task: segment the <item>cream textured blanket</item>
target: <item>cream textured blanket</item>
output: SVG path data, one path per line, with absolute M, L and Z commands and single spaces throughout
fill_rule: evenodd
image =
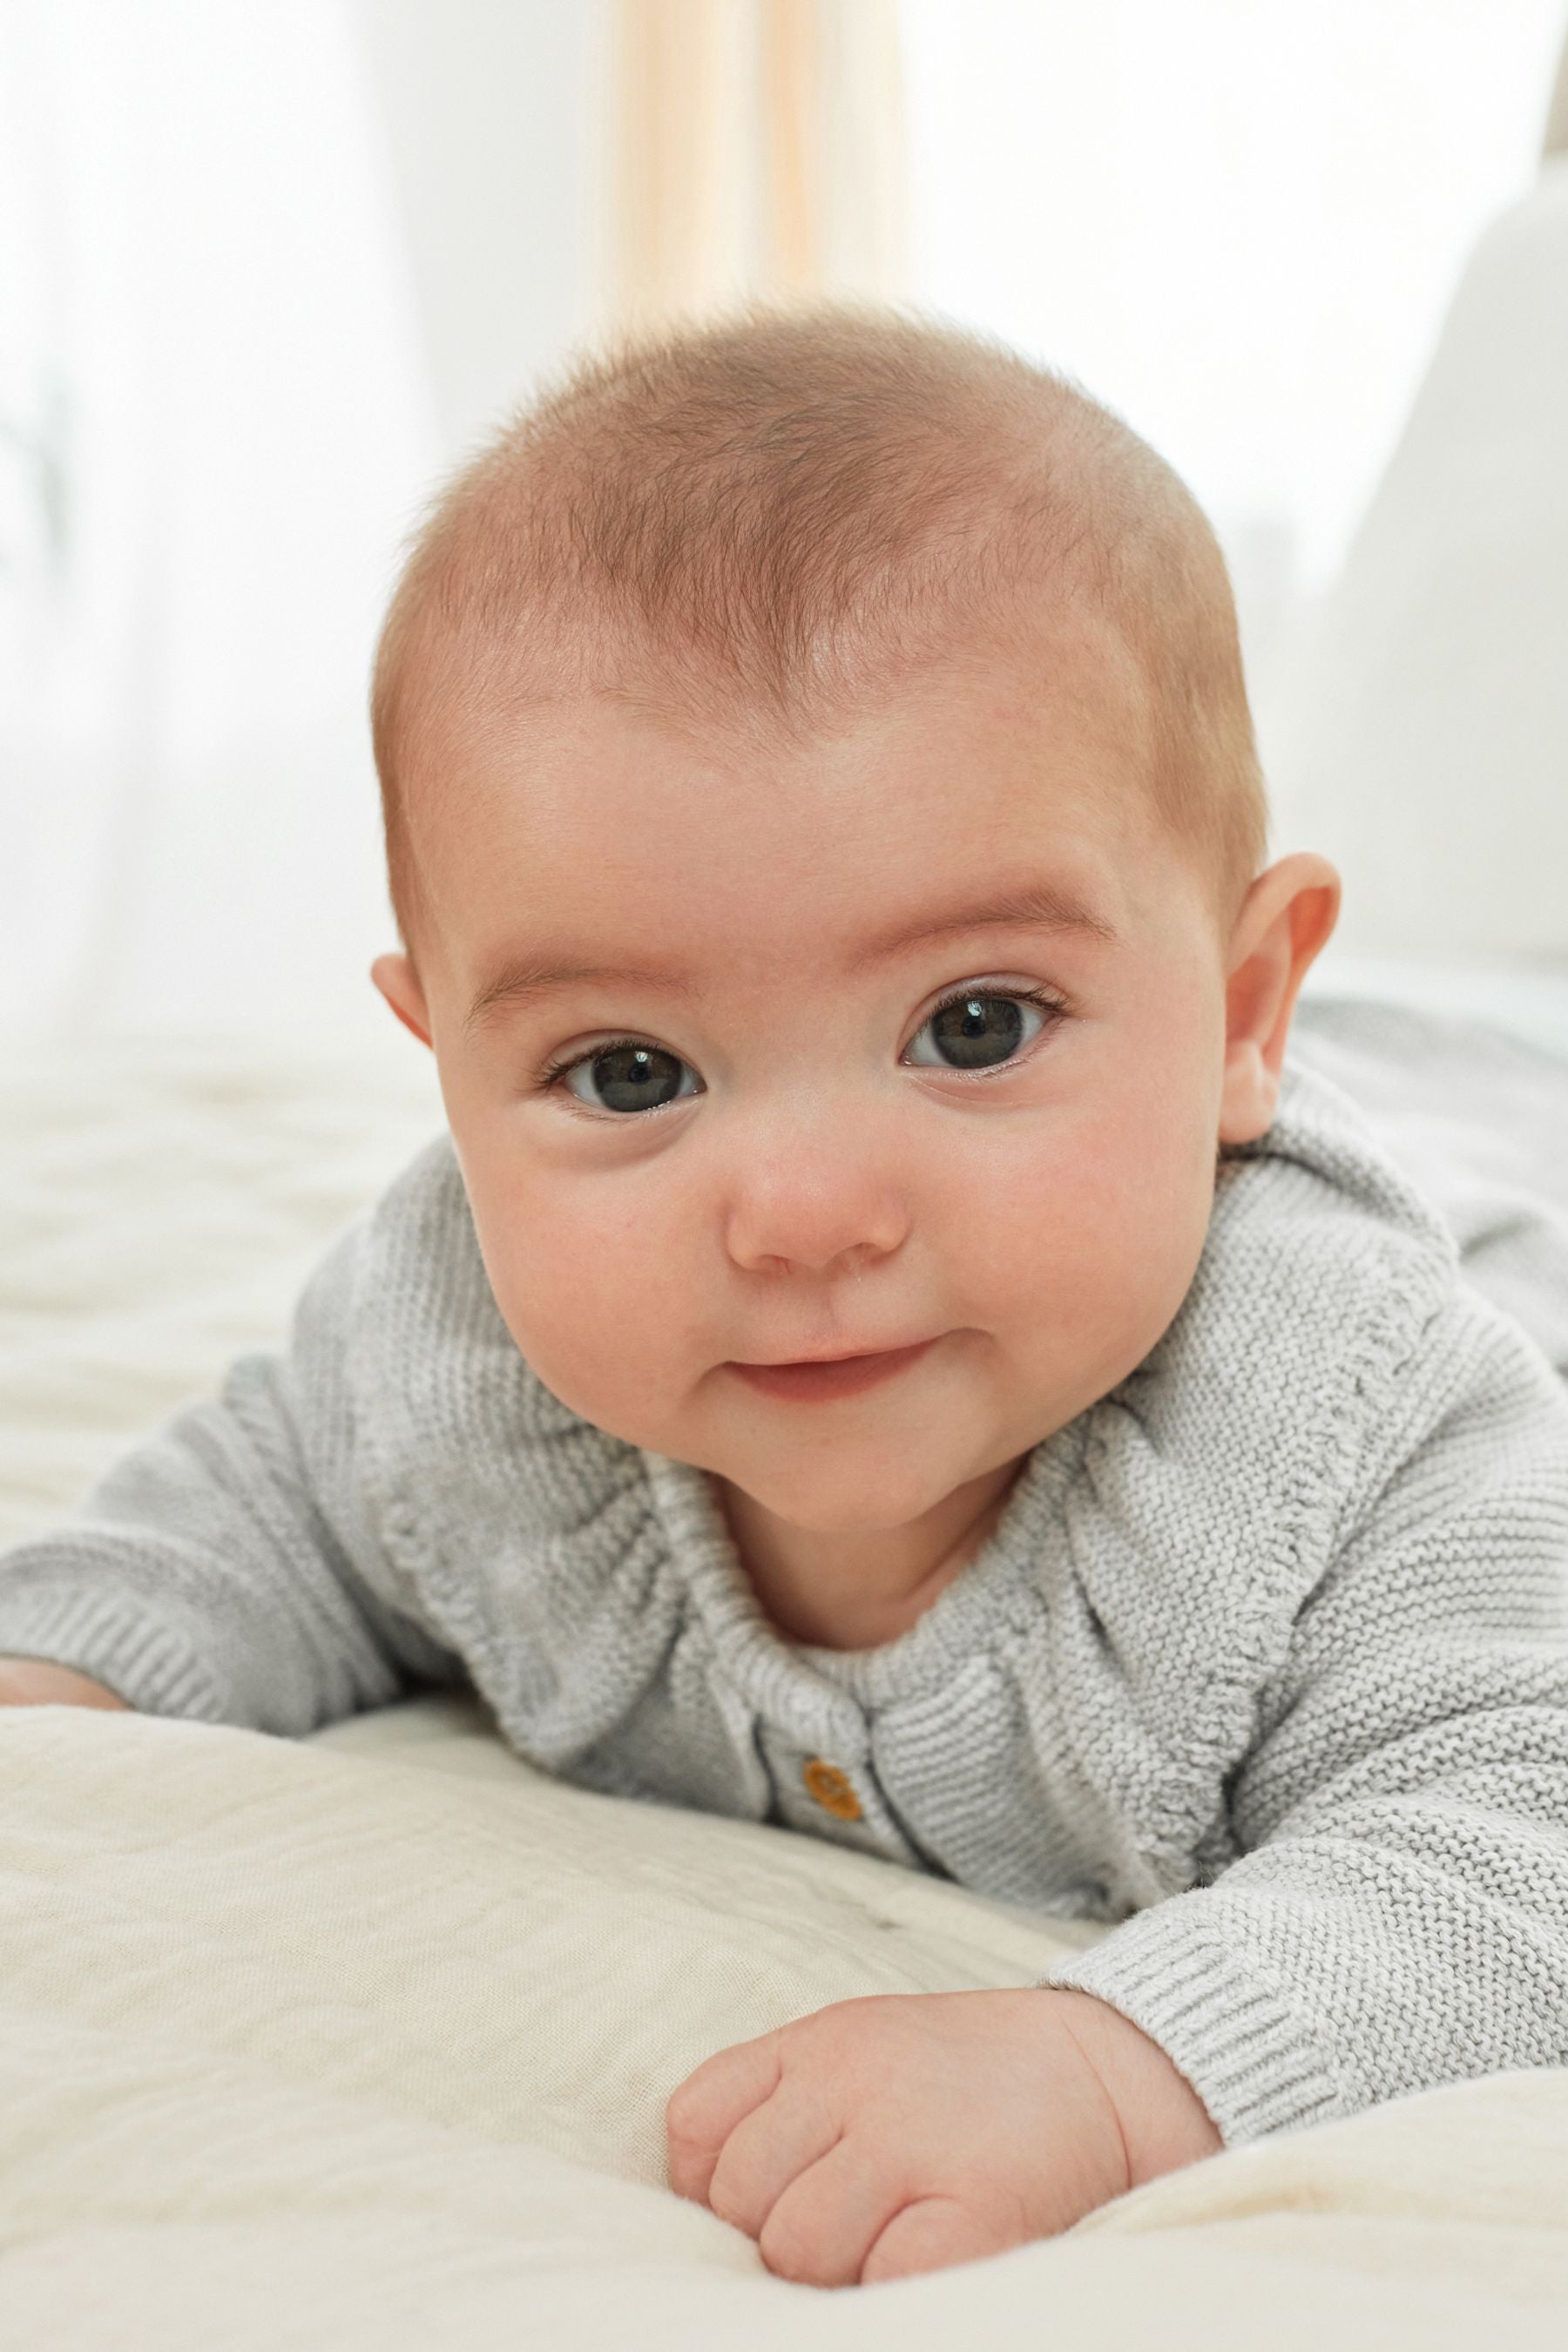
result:
M 1228 2154 L 1103 2210 L 1066 2237 L 931 2276 L 828 2294 L 773 2279 L 750 2240 L 664 2186 L 662 2104 L 703 2055 L 829 2002 L 862 1995 L 1026 1984 L 1084 1932 L 1019 1916 L 946 1884 L 780 1830 L 603 1797 L 552 1782 L 501 1746 L 477 1704 L 437 1696 L 294 1743 L 210 1726 L 62 1708 L 0 1709 L 0 2341 L 70 2352 L 487 2351 L 489 2347 L 1558 2347 L 1568 2336 L 1568 2071 L 1490 2078 Z M 273 1340 L 324 1237 L 364 1204 L 441 1117 L 424 1059 L 237 1058 L 233 1047 L 10 1049 L 0 1076 L 0 1529 L 6 1540 L 48 1522 L 126 1439 L 215 1375 L 236 1349 Z

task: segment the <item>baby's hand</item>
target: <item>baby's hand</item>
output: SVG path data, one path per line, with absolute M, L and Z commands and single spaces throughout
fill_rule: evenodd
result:
M 837 2003 L 708 2058 L 676 2090 L 666 2107 L 670 2186 L 755 2237 L 765 2266 L 786 2280 L 826 2286 L 876 2283 L 975 2260 L 1058 2231 L 1144 2179 L 1219 2148 L 1219 2137 L 1197 2097 L 1158 2046 L 1104 2003 L 1071 1989 L 1034 1988 L 860 1998 Z
M 45 1661 L 10 1655 L 0 1657 L 0 1705 L 59 1705 L 133 1710 L 118 1694 L 79 1672 Z

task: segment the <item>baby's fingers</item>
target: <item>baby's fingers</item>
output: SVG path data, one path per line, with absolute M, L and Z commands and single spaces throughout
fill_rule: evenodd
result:
M 773 2094 L 783 2075 L 777 2031 L 715 2053 L 685 2078 L 668 2101 L 665 2113 L 669 2184 L 678 2195 L 705 2203 L 716 2162 L 731 2133 L 742 2119 Z
M 950 2195 L 934 2195 L 910 2201 L 886 2222 L 865 2255 L 856 2275 L 858 2284 L 877 2284 L 983 2260 L 1026 2241 L 1026 2235 L 1011 2219 L 984 2212 L 977 2203 Z

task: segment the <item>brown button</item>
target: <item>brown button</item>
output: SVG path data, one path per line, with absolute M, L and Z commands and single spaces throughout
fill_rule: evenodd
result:
M 861 1818 L 862 1809 L 847 1776 L 843 1771 L 819 1759 L 812 1759 L 803 1767 L 803 1780 L 809 1793 L 820 1806 L 840 1819 L 852 1820 Z

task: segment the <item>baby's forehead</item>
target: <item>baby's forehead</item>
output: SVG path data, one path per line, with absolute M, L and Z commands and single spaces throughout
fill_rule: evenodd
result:
M 630 667 L 591 692 L 538 694 L 473 715 L 460 755 L 447 759 L 426 808 L 420 843 L 450 961 L 466 984 L 526 932 L 576 959 L 606 961 L 623 938 L 767 961 L 776 974 L 818 968 L 825 953 L 876 935 L 882 913 L 950 912 L 964 904 L 1000 915 L 1008 898 L 1055 886 L 1066 911 L 1085 906 L 1109 928 L 1121 905 L 1114 877 L 1151 849 L 1151 822 L 1136 772 L 1138 729 L 1128 717 L 1124 654 L 1060 631 L 1020 651 L 967 635 L 950 644 L 945 660 L 892 678 L 816 726 L 783 725 L 766 703 L 733 697 L 711 706 L 700 682 Z
M 973 622 L 933 633 L 916 659 L 864 647 L 813 698 L 749 693 L 700 659 L 669 659 L 636 646 L 573 677 L 513 671 L 498 690 L 468 694 L 432 714 L 422 831 L 432 843 L 470 831 L 494 835 L 509 819 L 542 846 L 608 806 L 623 813 L 642 798 L 685 796 L 695 828 L 737 798 L 754 805 L 770 793 L 822 793 L 835 812 L 847 814 L 856 795 L 866 804 L 867 830 L 910 822 L 898 784 L 912 769 L 937 765 L 954 811 L 974 810 L 990 772 L 1072 724 L 1077 733 L 1135 767 L 1149 737 L 1149 686 L 1136 654 L 1118 629 L 1058 608 L 1027 626 Z M 829 855 L 834 835 L 821 837 L 819 854 Z

